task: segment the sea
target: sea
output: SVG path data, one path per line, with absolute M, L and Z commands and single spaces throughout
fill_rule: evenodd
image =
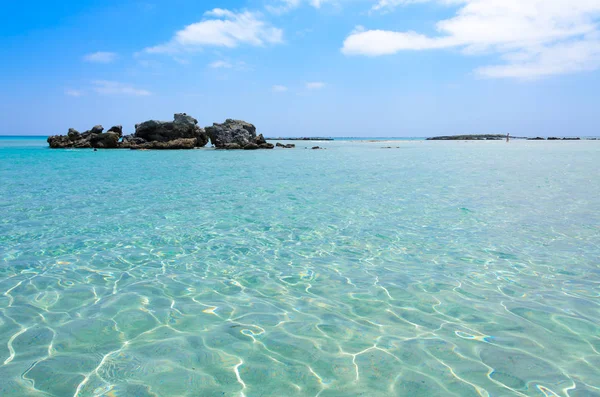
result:
M 479 396 L 600 397 L 600 141 L 438 141 L 359 138 L 320 142 L 296 141 L 296 148 L 253 151 L 219 151 L 208 148 L 186 151 L 50 150 L 43 138 L 0 137 L 0 397 L 124 396 L 128 397 L 391 396 Z

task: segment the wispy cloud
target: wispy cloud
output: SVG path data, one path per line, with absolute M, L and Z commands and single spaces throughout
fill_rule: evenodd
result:
M 190 51 L 196 51 L 207 46 L 233 48 L 243 44 L 253 46 L 263 46 L 269 44 L 277 44 L 283 42 L 283 31 L 271 25 L 263 19 L 260 13 L 247 11 L 237 12 L 217 8 L 205 13 L 202 21 L 186 26 L 181 30 L 177 31 L 172 39 L 166 43 L 144 49 L 145 53 L 164 54 L 175 54 Z
M 336 5 L 346 0 L 274 0 L 270 4 L 266 6 L 266 10 L 274 14 L 279 15 L 286 13 L 299 7 L 304 3 L 308 4 L 315 8 L 321 8 L 322 4 L 329 3 Z
M 102 52 L 97 52 L 88 54 L 83 57 L 84 61 L 88 62 L 97 63 L 104 63 L 106 64 L 114 62 L 117 58 L 117 54 L 113 52 L 104 52 L 100 51 Z
M 79 97 L 83 95 L 85 93 L 81 90 L 71 89 L 65 89 L 64 93 L 66 94 L 64 95 L 75 97 Z
M 272 91 L 276 93 L 280 93 L 288 91 L 288 87 L 283 85 L 276 85 L 272 86 Z
M 222 68 L 229 69 L 233 67 L 233 65 L 227 61 L 219 60 L 209 64 L 209 67 L 212 68 L 217 69 Z
M 317 90 L 321 89 L 325 87 L 325 83 L 323 82 L 309 82 L 305 85 L 307 89 L 312 90 Z
M 151 95 L 151 92 L 143 89 L 139 89 L 129 84 L 112 81 L 101 80 L 97 80 L 92 82 L 92 88 L 96 93 L 104 95 L 119 95 L 142 96 L 147 96 Z
M 429 1 L 458 7 L 455 17 L 437 22 L 438 36 L 429 36 L 411 31 L 367 30 L 361 27 L 352 32 L 344 41 L 342 52 L 348 55 L 380 56 L 410 50 L 430 50 L 460 48 L 465 55 L 486 54 L 498 54 L 504 63 L 477 68 L 476 73 L 482 77 L 531 79 L 555 75 L 600 69 L 600 30 L 597 23 L 600 12 L 600 0 L 565 1 L 567 0 L 431 0 Z M 427 0 L 379 0 L 372 10 L 390 10 L 395 7 L 413 3 L 421 3 Z

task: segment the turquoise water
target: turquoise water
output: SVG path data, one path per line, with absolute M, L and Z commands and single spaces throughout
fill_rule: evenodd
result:
M 600 396 L 600 141 L 564 142 L 436 142 L 418 141 L 374 142 L 339 141 L 318 143 L 327 150 L 304 150 L 305 142 L 292 150 L 255 151 L 130 151 L 48 150 L 43 140 L 14 140 L 0 139 L 0 396 L 505 396 Z

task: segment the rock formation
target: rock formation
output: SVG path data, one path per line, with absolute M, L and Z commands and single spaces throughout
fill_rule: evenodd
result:
M 151 120 L 136 124 L 134 137 L 142 139 L 147 142 L 167 142 L 182 139 L 196 139 L 195 147 L 204 147 L 208 142 L 208 137 L 203 129 L 198 126 L 198 121 L 194 118 L 184 113 L 179 113 L 174 115 L 174 121 L 170 122 Z
M 111 127 L 105 134 L 102 125 L 96 125 L 91 129 L 81 133 L 71 127 L 66 135 L 61 135 L 48 137 L 48 142 L 51 148 L 118 148 L 141 149 L 191 149 L 205 146 L 208 142 L 208 137 L 204 130 L 199 127 L 196 119 L 184 113 L 174 114 L 174 120 L 169 122 L 151 120 L 136 125 L 136 132 L 132 135 L 123 136 L 123 129 L 120 125 Z
M 108 132 L 103 133 L 104 128 L 100 125 L 96 125 L 91 129 L 81 133 L 72 128 L 69 129 L 67 135 L 58 135 L 49 137 L 47 140 L 51 148 L 116 148 L 119 146 L 119 142 L 122 132 L 121 126 L 112 127 Z
M 244 121 L 239 120 L 227 119 L 223 124 L 215 123 L 211 126 L 205 128 L 212 144 L 219 149 L 244 149 L 248 150 L 263 149 L 273 149 L 274 145 L 266 142 L 262 134 L 257 136 L 255 126 Z

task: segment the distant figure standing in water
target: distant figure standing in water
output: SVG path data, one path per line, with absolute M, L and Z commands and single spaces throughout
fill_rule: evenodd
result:
M 507 144 L 509 142 L 510 134 L 511 133 L 507 133 L 506 140 Z

